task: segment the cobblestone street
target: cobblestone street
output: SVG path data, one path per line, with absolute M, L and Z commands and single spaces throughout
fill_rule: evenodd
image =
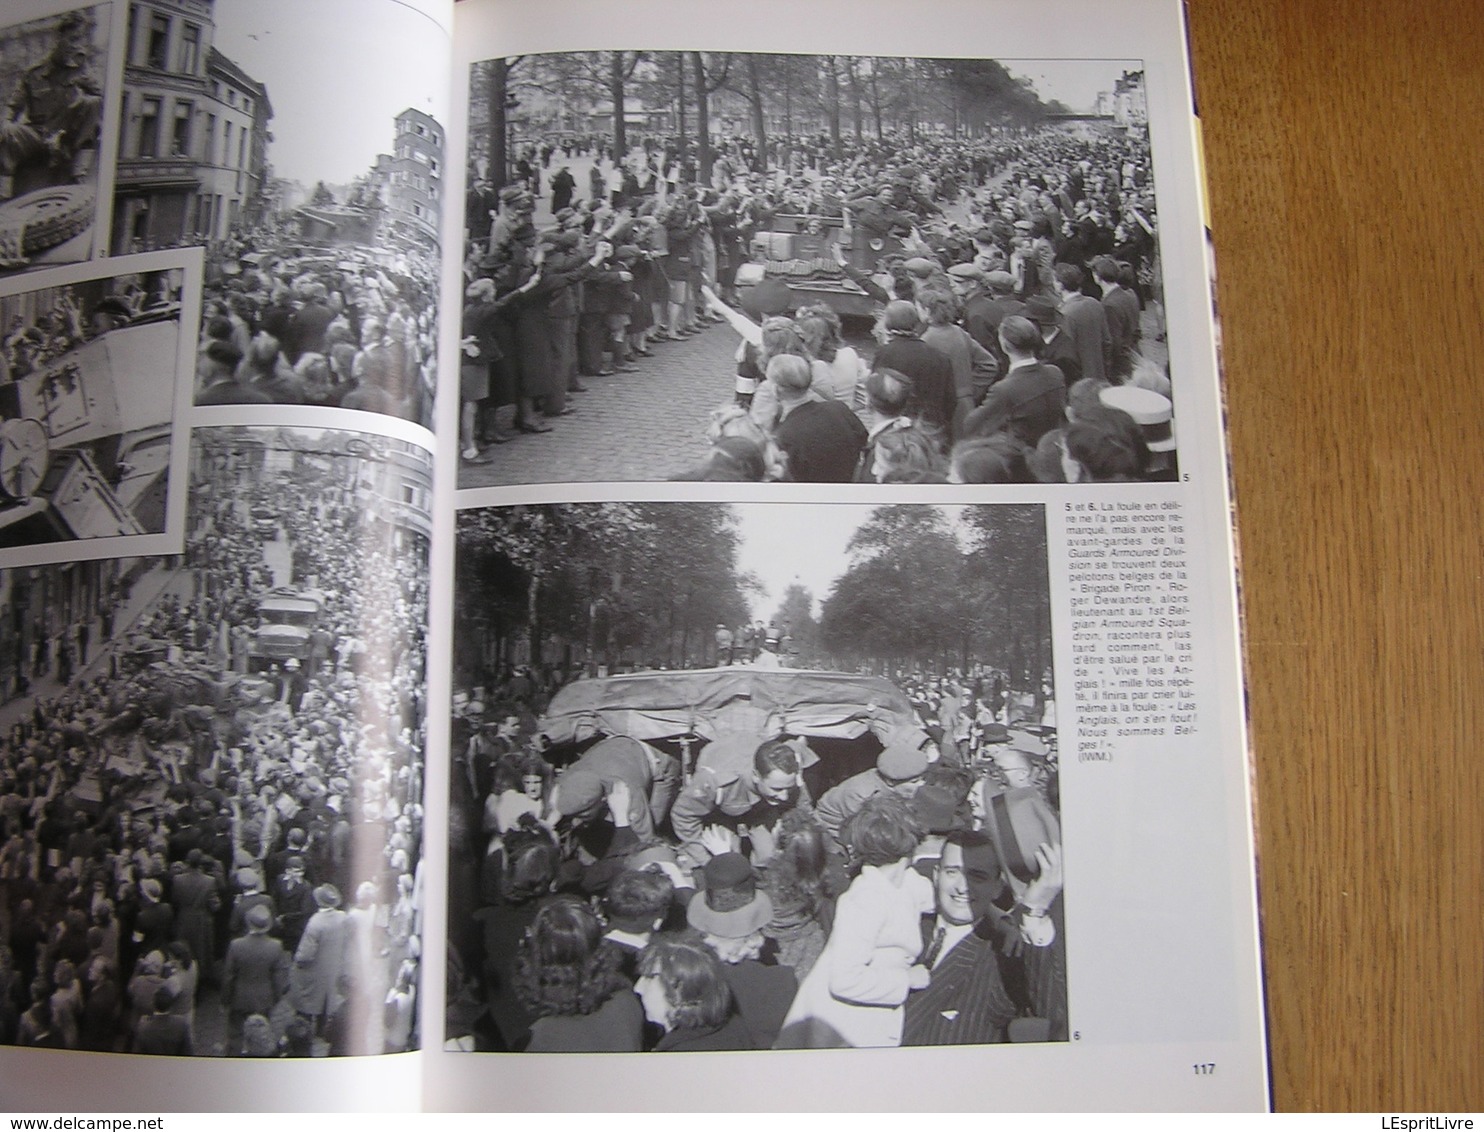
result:
M 687 341 L 654 344 L 654 357 L 635 359 L 638 372 L 581 378 L 589 391 L 568 396 L 574 413 L 551 421 L 553 432 L 538 435 L 520 434 L 507 443 L 485 449 L 492 462 L 481 465 L 460 464 L 459 489 L 541 483 L 663 481 L 700 460 L 706 449 L 704 433 L 711 410 L 733 399 L 735 355 L 740 338 L 727 326 L 713 325 Z M 1151 309 L 1142 315 L 1141 353 L 1157 366 L 1164 367 L 1168 350 L 1160 335 L 1162 322 Z M 875 348 L 862 323 L 852 323 L 846 340 L 869 360 Z M 500 410 L 501 425 L 509 429 L 514 411 L 511 405 Z
M 706 449 L 704 434 L 710 411 L 734 396 L 735 353 L 740 340 L 731 328 L 715 324 L 687 341 L 655 343 L 653 357 L 636 359 L 637 372 L 582 378 L 589 391 L 568 396 L 574 413 L 551 421 L 552 431 L 541 435 L 522 434 L 507 443 L 487 449 L 490 464 L 460 466 L 459 488 L 542 483 L 664 480 L 700 460 Z M 501 423 L 509 427 L 514 407 L 501 409 Z

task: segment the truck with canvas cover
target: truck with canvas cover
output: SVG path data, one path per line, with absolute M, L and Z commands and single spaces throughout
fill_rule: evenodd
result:
M 607 736 L 626 736 L 654 746 L 680 758 L 687 779 L 707 744 L 723 740 L 761 743 L 772 738 L 799 739 L 808 747 L 803 760 L 805 781 L 814 798 L 844 779 L 873 766 L 883 746 L 909 729 L 922 728 L 918 715 L 904 693 L 885 678 L 854 673 L 766 668 L 738 665 L 708 669 L 652 671 L 580 680 L 561 689 L 551 700 L 539 726 L 551 745 L 550 757 L 560 765 Z
M 318 622 L 323 603 L 317 595 L 309 591 L 277 589 L 259 601 L 258 612 L 262 623 L 255 633 L 249 657 L 249 669 L 253 672 L 260 672 L 291 659 L 303 663 L 309 658 L 312 647 L 312 633 Z

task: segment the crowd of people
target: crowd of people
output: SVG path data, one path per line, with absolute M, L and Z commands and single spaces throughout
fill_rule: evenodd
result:
M 105 625 L 102 659 L 55 696 L 40 697 L 0 742 L 0 1043 L 109 1052 L 265 1057 L 383 1053 L 414 1048 L 421 935 L 426 557 L 394 549 L 349 491 L 305 472 L 275 487 L 293 557 L 293 580 L 322 594 L 324 608 L 308 656 L 272 665 L 251 654 L 259 604 L 279 580 L 244 500 L 195 484 L 185 559 L 168 589 L 133 625 Z
M 52 364 L 69 352 L 137 319 L 178 309 L 181 297 L 181 282 L 178 271 L 121 274 L 108 281 L 102 289 L 89 288 L 90 296 L 81 296 L 71 285 L 51 289 L 49 304 L 33 304 L 32 294 L 14 295 L 0 301 L 0 313 L 9 314 L 0 348 L 0 387 L 18 381 Z
M 714 414 L 703 460 L 675 478 L 823 482 L 1016 482 L 1143 481 L 1175 478 L 1172 389 L 1156 345 L 1163 338 L 1156 210 L 1147 137 L 1140 132 L 1081 134 L 1047 127 L 978 140 L 936 136 L 843 140 L 839 156 L 827 137 L 778 138 L 761 157 L 745 138 L 721 140 L 709 183 L 701 183 L 693 151 L 675 139 L 647 140 L 619 159 L 595 139 L 548 143 L 518 155 L 514 182 L 495 195 L 476 177 L 467 198 L 461 443 L 466 463 L 489 462 L 492 446 L 513 438 L 497 411 L 513 403 L 515 430 L 538 434 L 575 409 L 568 394 L 584 391 L 583 377 L 630 369 L 656 347 L 725 319 L 742 335 L 732 401 Z M 739 290 L 737 269 L 760 257 L 774 229 L 801 226 L 828 245 L 835 278 L 852 280 L 876 305 L 876 348 L 868 358 L 852 345 L 827 297 L 776 274 Z M 586 198 L 561 157 L 590 152 L 596 157 Z M 552 226 L 539 230 L 533 219 L 543 171 L 551 193 Z M 862 240 L 880 251 L 865 271 L 847 250 Z
M 988 669 L 906 681 L 918 718 L 878 734 L 873 766 L 837 781 L 817 776 L 820 762 L 840 752 L 799 735 L 726 733 L 682 749 L 610 733 L 561 751 L 548 746 L 524 684 L 467 690 L 455 698 L 445 1048 L 529 1052 L 612 1052 L 873 1047 L 1068 1039 L 1056 740 L 1005 688 L 1003 676 Z M 764 637 L 756 660 L 732 644 L 733 663 L 769 666 L 773 643 Z
M 437 304 L 436 299 L 437 259 L 428 253 L 404 250 L 390 266 L 374 262 L 350 247 L 302 255 L 290 235 L 266 232 L 249 234 L 212 249 L 197 355 L 195 404 L 267 404 L 342 407 L 383 413 L 431 427 L 436 373 Z

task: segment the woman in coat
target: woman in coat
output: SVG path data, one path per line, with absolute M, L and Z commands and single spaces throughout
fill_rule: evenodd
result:
M 572 897 L 555 897 L 541 907 L 518 952 L 515 973 L 516 991 L 535 1018 L 527 1052 L 637 1052 L 642 1048 L 643 1014 L 628 982 L 621 973 L 622 955 L 617 946 L 603 939 L 604 927 L 590 907 Z
M 753 1035 L 734 1008 L 732 993 L 724 975 L 721 962 L 713 950 L 700 940 L 681 936 L 656 936 L 639 956 L 639 976 L 634 988 L 647 1018 L 665 1031 L 653 1052 L 737 1050 L 754 1048 Z
M 900 1045 L 905 1001 L 910 991 L 927 986 L 930 972 L 917 961 L 923 947 L 919 918 L 935 909 L 932 882 L 910 867 L 921 836 L 906 799 L 892 793 L 873 796 L 845 827 L 845 839 L 854 858 L 862 863 L 861 871 L 838 901 L 831 934 L 818 961 L 800 987 L 775 1048 L 826 1048 L 896 1046 Z

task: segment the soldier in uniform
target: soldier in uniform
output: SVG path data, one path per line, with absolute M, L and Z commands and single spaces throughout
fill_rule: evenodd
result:
M 0 201 L 53 185 L 79 183 L 92 173 L 97 153 L 102 90 L 92 71 L 89 17 L 73 11 L 62 16 L 57 25 L 58 42 L 46 58 L 25 72 L 10 99 L 4 124 L 0 126 Z
M 747 735 L 725 735 L 707 745 L 698 759 L 696 771 L 674 803 L 670 821 L 687 857 L 695 864 L 702 864 L 713 856 L 710 828 L 718 826 L 749 837 L 754 865 L 764 867 L 775 852 L 777 827 L 784 814 L 797 807 L 812 807 L 801 773 L 815 756 L 807 749 L 777 738 L 759 743 Z

